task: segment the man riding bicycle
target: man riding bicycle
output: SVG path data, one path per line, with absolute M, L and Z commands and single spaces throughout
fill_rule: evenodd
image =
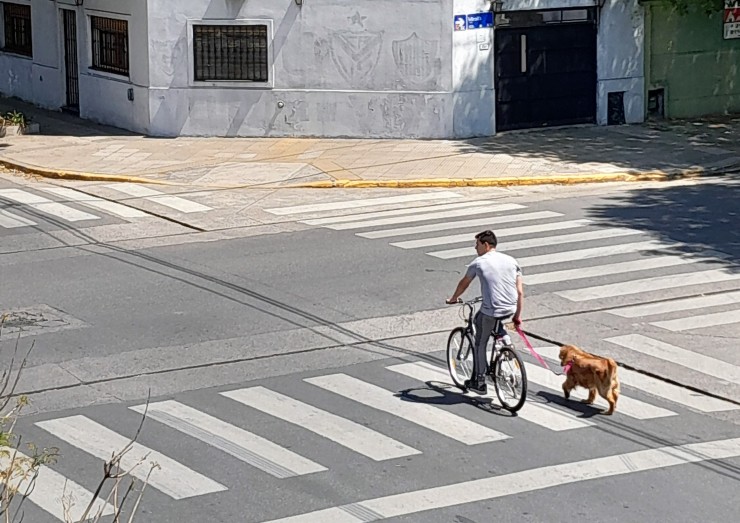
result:
M 449 304 L 457 303 L 459 298 L 477 276 L 480 280 L 482 299 L 482 305 L 475 317 L 476 334 L 473 363 L 473 373 L 470 380 L 465 380 L 465 388 L 479 394 L 487 394 L 485 375 L 487 366 L 486 357 L 486 346 L 494 328 L 498 329 L 496 335 L 506 335 L 502 321 L 513 315 L 513 322 L 517 325 L 521 324 L 521 317 L 524 295 L 521 269 L 513 257 L 496 251 L 497 239 L 493 231 L 487 230 L 475 235 L 477 257 L 468 267 L 465 275 L 459 282 L 453 296 L 445 301 Z

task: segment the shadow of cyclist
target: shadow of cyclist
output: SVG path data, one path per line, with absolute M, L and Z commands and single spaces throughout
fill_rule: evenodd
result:
M 463 394 L 458 388 L 453 385 L 441 382 L 427 381 L 425 383 L 426 387 L 420 387 L 405 389 L 400 391 L 394 395 L 404 401 L 434 405 L 458 405 L 463 404 L 473 406 L 484 411 L 500 415 L 511 415 L 510 413 L 492 402 L 492 398 L 488 397 L 473 397 Z M 428 396 L 419 393 L 424 391 L 437 393 L 433 396 Z
M 491 397 L 478 397 L 465 395 L 456 387 L 447 383 L 432 381 L 426 381 L 426 387 L 407 388 L 393 395 L 404 401 L 434 405 L 459 405 L 463 404 L 473 406 L 479 409 L 499 415 L 506 415 L 515 416 L 493 402 Z M 586 404 L 570 399 L 566 399 L 560 395 L 545 391 L 540 391 L 535 394 L 528 395 L 528 402 L 538 404 L 556 404 L 569 410 L 577 412 L 579 418 L 589 418 L 601 414 L 603 409 L 595 406 Z M 422 394 L 426 392 L 437 393 L 432 396 Z

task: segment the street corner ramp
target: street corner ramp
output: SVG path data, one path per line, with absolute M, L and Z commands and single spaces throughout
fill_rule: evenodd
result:
M 276 186 L 289 185 L 301 182 L 312 182 L 329 180 L 330 178 L 325 172 L 313 166 L 303 163 L 246 162 L 242 163 L 234 162 L 228 162 L 209 169 L 195 181 L 196 184 L 203 185 L 257 186 Z

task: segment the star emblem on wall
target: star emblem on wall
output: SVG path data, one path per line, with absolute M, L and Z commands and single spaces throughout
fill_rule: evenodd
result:
M 364 28 L 364 22 L 367 18 L 367 16 L 362 16 L 357 10 L 356 12 L 353 16 L 349 17 L 348 18 L 352 25 L 359 25 Z

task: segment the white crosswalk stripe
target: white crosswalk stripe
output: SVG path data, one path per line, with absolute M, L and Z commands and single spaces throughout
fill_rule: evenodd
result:
M 147 214 L 137 209 L 106 200 L 71 189 L 60 187 L 39 187 L 38 189 L 54 194 L 72 202 L 80 203 L 87 206 L 98 209 L 123 218 L 137 218 L 149 216 Z
M 138 198 L 142 198 L 151 202 L 185 213 L 191 213 L 209 211 L 210 207 L 175 196 L 167 195 L 164 193 L 132 183 L 121 183 L 117 184 L 106 185 L 107 188 Z
M 294 453 L 266 439 L 173 400 L 150 404 L 137 406 L 130 408 L 142 414 L 146 411 L 147 417 L 156 420 L 213 446 L 278 478 L 284 478 L 324 471 L 326 468 Z
M 468 445 L 484 443 L 509 439 L 507 435 L 475 423 L 464 418 L 428 404 L 400 401 L 394 392 L 376 386 L 344 374 L 334 374 L 305 379 L 306 382 L 338 394 L 357 402 L 393 415 Z
M 315 433 L 374 460 L 379 461 L 419 454 L 420 451 L 392 439 L 362 425 L 265 388 L 260 386 L 220 393 L 224 396 Z
M 740 409 L 740 405 L 736 405 L 707 395 L 697 393 L 682 387 L 624 368 L 618 368 L 620 384 L 635 388 L 662 399 L 704 412 L 713 412 L 735 410 Z M 534 349 L 541 355 L 554 361 L 559 361 L 559 347 L 553 346 L 545 346 Z
M 569 413 L 557 410 L 557 409 L 528 400 L 517 414 L 519 418 L 554 431 L 561 431 L 588 427 L 594 424 L 586 420 L 580 420 L 575 417 L 575 413 Z M 387 367 L 388 370 L 410 377 L 423 382 L 433 381 L 451 384 L 451 379 L 446 369 L 423 362 L 417 362 L 395 365 Z M 489 391 L 486 397 L 496 405 L 500 405 L 493 392 Z M 467 394 L 472 397 L 477 397 L 472 393 Z
M 616 309 L 608 312 L 611 314 L 626 318 L 638 318 L 642 317 L 704 308 L 716 306 L 740 304 L 740 291 L 731 292 L 712 295 L 686 298 L 633 306 L 621 309 Z
M 484 501 L 581 482 L 632 474 L 710 460 L 722 460 L 740 456 L 740 438 L 736 438 L 641 450 L 603 457 L 530 469 L 503 475 L 488 477 L 365 500 L 347 505 L 332 507 L 284 518 L 272 520 L 265 523 L 369 523 L 373 521 L 396 519 L 421 512 Z M 423 522 L 423 516 L 416 519 Z
M 26 218 L 19 216 L 13 214 L 9 212 L 4 210 L 0 210 L 0 227 L 7 228 L 7 229 L 31 226 L 37 225 L 36 223 Z
M 520 209 L 523 207 L 515 204 L 501 204 L 499 205 L 490 205 L 479 207 L 437 211 L 421 214 L 383 218 L 354 222 L 349 222 L 327 225 L 328 229 L 339 230 L 347 230 L 382 226 L 409 223 L 474 215 L 478 216 L 487 214 Z
M 489 227 L 497 224 L 527 221 L 543 220 L 560 217 L 563 214 L 551 211 L 541 211 L 513 215 L 497 216 L 459 221 L 446 222 L 390 229 L 384 229 L 376 231 L 372 231 L 356 234 L 358 236 L 370 239 L 374 239 L 385 238 L 440 231 L 445 230 L 464 229 L 476 227 Z
M 0 196 L 18 203 L 26 205 L 42 213 L 62 219 L 69 222 L 74 222 L 92 220 L 100 220 L 99 216 L 90 214 L 59 203 L 53 202 L 46 198 L 18 189 L 1 189 Z
M 702 261 L 695 258 L 686 259 L 674 256 L 659 256 L 645 259 L 572 269 L 534 274 L 525 276 L 526 285 L 530 286 L 540 284 L 569 281 L 627 273 L 692 264 Z
M 630 235 L 643 234 L 639 231 L 629 229 L 606 228 L 588 232 L 534 238 L 509 242 L 501 240 L 506 236 L 499 231 L 495 232 L 499 241 L 497 250 L 508 253 L 512 251 L 529 248 L 566 244 L 608 238 L 612 238 Z M 427 253 L 428 254 L 443 259 L 451 259 L 461 257 L 476 256 L 476 252 L 474 247 L 468 247 L 460 249 L 452 249 Z M 559 230 L 563 227 L 555 227 L 558 222 L 554 224 L 547 224 L 553 226 L 553 230 Z M 470 234 L 466 237 L 470 242 Z
M 521 267 L 530 267 L 542 265 L 546 265 L 595 258 L 634 253 L 643 251 L 665 249 L 670 246 L 663 242 L 652 240 L 647 241 L 619 244 L 601 247 L 572 250 L 542 255 L 523 257 L 518 257 L 517 259 Z
M 670 320 L 651 322 L 652 325 L 675 332 L 680 332 L 688 330 L 740 323 L 740 310 L 729 311 L 698 315 Z
M 475 207 L 479 207 L 485 205 L 494 205 L 494 201 L 475 200 L 446 204 L 438 204 L 425 206 L 409 207 L 384 211 L 361 213 L 357 213 L 314 219 L 303 220 L 300 222 L 308 225 L 328 225 L 349 222 L 354 222 L 382 218 L 406 215 Z M 523 206 L 518 206 L 515 208 L 523 208 Z
M 435 192 L 412 194 L 397 196 L 353 200 L 316 204 L 312 204 L 277 208 L 265 209 L 266 212 L 277 215 L 286 215 L 311 213 L 325 211 L 331 211 L 403 203 L 461 198 L 461 195 L 453 192 L 445 191 Z
M 534 233 L 556 231 L 584 227 L 592 223 L 590 220 L 570 220 L 568 221 L 552 222 L 534 225 L 524 226 L 505 229 L 497 229 L 496 234 L 499 240 L 503 238 L 520 236 Z M 395 242 L 390 243 L 390 245 L 404 249 L 411 249 L 461 243 L 470 243 L 472 235 L 468 233 Z M 474 249 L 469 250 L 475 255 Z
M 182 499 L 227 490 L 224 486 L 188 468 L 176 461 L 158 452 L 152 450 L 138 443 L 133 443 L 129 451 L 121 459 L 122 469 L 131 470 L 132 475 L 142 481 L 146 480 L 149 473 L 149 463 L 156 463 L 159 467 L 152 471 L 148 481 L 151 486 L 175 499 Z M 69 417 L 37 422 L 36 425 L 62 440 L 102 460 L 109 460 L 113 454 L 119 452 L 129 444 L 130 440 L 82 415 L 76 415 Z
M 4 487 L 9 487 L 24 495 L 28 494 L 28 500 L 60 521 L 64 522 L 71 521 L 65 516 L 70 515 L 72 521 L 80 521 L 83 516 L 84 512 L 93 500 L 93 493 L 89 491 L 77 483 L 65 477 L 42 463 L 38 469 L 35 478 L 33 473 L 23 474 L 15 473 L 10 480 L 3 479 Z M 15 449 L 0 446 L 0 469 L 4 472 L 11 469 L 11 455 L 15 458 L 17 464 L 32 459 Z M 101 517 L 114 514 L 114 507 L 98 497 L 92 506 L 90 514 L 94 515 L 100 513 Z M 29 467 L 21 466 L 24 471 L 29 472 Z
M 740 280 L 740 274 L 733 274 L 723 269 L 716 269 L 698 272 L 677 274 L 668 276 L 662 276 L 633 280 L 627 283 L 619 283 L 555 292 L 559 296 L 575 302 L 586 301 L 645 293 L 650 291 L 663 290 L 694 285 L 701 285 L 706 286 L 706 284 Z
M 740 367 L 731 364 L 696 352 L 691 351 L 639 334 L 634 333 L 605 339 L 605 341 L 613 343 L 637 352 L 675 364 L 682 366 L 697 372 L 733 383 L 740 384 Z

